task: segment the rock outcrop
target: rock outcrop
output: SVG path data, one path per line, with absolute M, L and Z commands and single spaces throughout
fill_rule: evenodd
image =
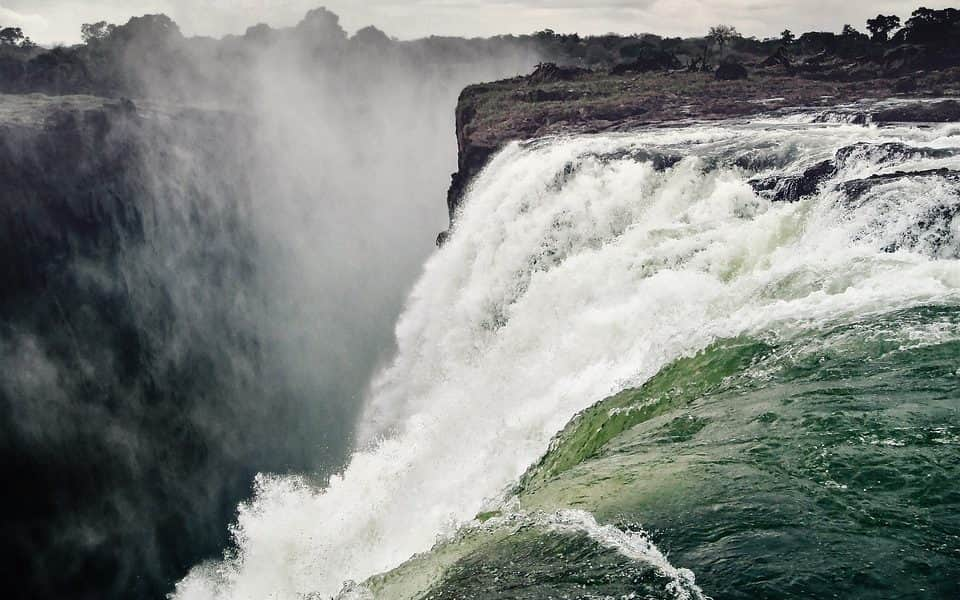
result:
M 878 123 L 895 122 L 955 122 L 960 121 L 960 102 L 952 100 L 937 102 L 909 103 L 898 106 L 888 108 L 872 113 L 873 120 Z
M 840 74 L 835 78 L 780 74 L 761 68 L 750 71 L 738 64 L 734 80 L 717 80 L 709 73 L 668 71 L 636 72 L 624 67 L 608 73 L 541 65 L 532 75 L 467 87 L 461 94 L 456 111 L 456 127 L 459 157 L 446 200 L 452 227 L 457 211 L 472 180 L 482 170 L 492 155 L 509 142 L 565 133 L 598 133 L 696 120 L 708 120 L 742 117 L 793 107 L 833 107 L 869 98 L 919 98 L 960 93 L 960 67 L 901 76 L 862 78 Z M 955 99 L 937 102 L 912 102 L 880 108 L 873 113 L 839 110 L 832 116 L 825 111 L 823 120 L 857 124 L 899 121 L 951 121 L 960 119 L 960 104 Z M 758 188 L 775 194 L 777 200 L 794 201 L 814 191 L 833 172 L 827 163 L 813 167 L 809 172 L 777 181 L 754 182 Z M 836 61 L 837 57 L 824 53 L 822 60 L 808 58 L 808 70 L 827 61 Z M 782 64 L 785 53 L 769 64 Z M 448 239 L 446 233 L 438 238 L 438 244 Z
M 861 142 L 840 149 L 836 153 L 834 159 L 822 161 L 799 174 L 767 177 L 750 180 L 750 184 L 756 192 L 776 202 L 796 202 L 805 197 L 815 194 L 826 181 L 832 178 L 850 163 L 852 157 L 857 156 L 881 165 L 896 165 L 912 159 L 942 159 L 957 156 L 954 149 L 917 147 L 897 142 L 876 144 Z M 944 176 L 950 179 L 956 179 L 955 174 L 944 169 L 908 172 L 899 171 L 889 175 L 881 175 L 866 179 L 860 179 L 844 182 L 839 186 L 848 198 L 858 198 L 869 189 L 880 183 L 915 176 Z
M 227 152 L 214 142 L 236 131 L 236 149 L 245 147 L 243 118 L 227 113 L 154 106 L 83 96 L 58 97 L 0 95 L 0 363 L 0 475 L 12 493 L 4 496 L 0 521 L 9 553 L 8 568 L 17 573 L 20 585 L 42 597 L 160 597 L 189 564 L 216 553 L 227 541 L 226 528 L 257 470 L 283 467 L 276 451 L 263 446 L 285 424 L 241 398 L 257 387 L 258 341 L 241 323 L 232 300 L 253 278 L 252 238 L 242 215 L 248 187 L 243 151 Z M 143 565 L 137 573 L 123 566 Z

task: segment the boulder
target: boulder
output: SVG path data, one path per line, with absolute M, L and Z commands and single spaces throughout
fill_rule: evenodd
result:
M 796 202 L 802 198 L 813 194 L 818 190 L 821 183 L 833 176 L 836 172 L 836 165 L 833 161 L 827 160 L 810 167 L 801 174 L 782 177 L 771 177 L 753 180 L 749 182 L 755 191 L 764 195 L 774 202 Z
M 945 168 L 907 172 L 903 171 L 873 175 L 866 178 L 847 181 L 839 185 L 847 199 L 846 204 L 852 205 L 861 199 L 865 194 L 878 185 L 884 184 L 906 179 L 938 177 L 955 185 L 960 183 L 960 171 Z
M 904 104 L 874 112 L 872 116 L 874 121 L 878 123 L 893 122 L 903 122 L 907 123 L 922 122 L 960 122 L 960 102 L 952 99 L 939 102 L 923 102 Z
M 792 69 L 793 66 L 789 56 L 788 52 L 784 46 L 780 46 L 776 52 L 760 63 L 760 66 L 767 68 L 781 66 L 788 70 Z
M 744 66 L 738 63 L 727 62 L 720 65 L 715 72 L 715 78 L 718 80 L 744 80 L 748 78 L 748 71 Z
M 531 83 L 549 83 L 574 80 L 592 72 L 590 70 L 578 67 L 568 66 L 560 66 L 554 63 L 539 63 L 531 75 L 527 76 L 527 81 Z
M 848 164 L 852 156 L 861 156 L 877 164 L 885 165 L 901 163 L 906 161 L 920 158 L 929 159 L 943 159 L 957 156 L 957 150 L 949 148 L 937 148 L 910 146 L 900 142 L 887 142 L 878 144 L 865 142 L 859 142 L 840 149 L 836 154 L 836 163 L 842 167 Z

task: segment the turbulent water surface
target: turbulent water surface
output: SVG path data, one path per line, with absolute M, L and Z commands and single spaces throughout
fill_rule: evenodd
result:
M 233 550 L 219 563 L 197 567 L 177 588 L 176 598 L 599 598 L 956 597 L 960 592 L 960 413 L 960 129 L 957 125 L 866 127 L 799 114 L 754 121 L 514 143 L 499 154 L 473 185 L 449 243 L 429 261 L 397 327 L 398 354 L 372 385 L 362 428 L 366 440 L 342 474 L 322 483 L 304 478 L 260 476 L 255 500 L 240 509 Z M 804 188 L 797 176 L 826 160 L 825 176 L 796 202 L 781 202 L 784 190 Z

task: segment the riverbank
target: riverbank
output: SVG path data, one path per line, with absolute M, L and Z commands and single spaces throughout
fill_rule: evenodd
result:
M 910 73 L 905 75 L 857 80 L 843 80 L 786 74 L 782 69 L 748 68 L 745 79 L 721 80 L 713 73 L 677 71 L 615 74 L 545 64 L 529 75 L 467 87 L 461 94 L 456 111 L 456 131 L 459 155 L 457 172 L 453 176 L 447 199 L 451 222 L 472 179 L 481 171 L 491 156 L 509 142 L 561 134 L 577 134 L 632 130 L 639 127 L 738 118 L 788 109 L 839 106 L 870 99 L 925 100 L 960 96 L 960 67 Z M 960 121 L 960 105 L 953 104 L 938 112 L 919 106 L 901 108 L 896 114 L 878 114 L 879 119 L 903 121 Z M 875 119 L 873 114 L 863 113 L 864 124 Z

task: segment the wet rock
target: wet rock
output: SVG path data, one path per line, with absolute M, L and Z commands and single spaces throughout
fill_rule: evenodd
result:
M 861 125 L 867 125 L 870 119 L 868 114 L 863 112 L 854 112 L 835 110 L 830 111 L 825 111 L 819 114 L 814 118 L 813 122 L 818 123 L 843 123 Z
M 805 170 L 802 174 L 755 179 L 749 182 L 756 192 L 776 202 L 795 202 L 805 197 L 816 193 L 823 183 L 837 174 L 838 170 L 849 164 L 851 157 L 870 160 L 879 165 L 921 158 L 932 159 L 950 158 L 957 155 L 956 149 L 943 149 L 909 146 L 899 142 L 891 142 L 879 144 L 861 142 L 839 149 L 834 159 L 821 162 Z M 938 169 L 908 173 L 902 172 L 875 176 L 871 178 L 846 182 L 840 185 L 849 198 L 857 198 L 874 185 L 888 181 L 909 176 L 927 176 L 955 173 L 946 169 Z
M 898 122 L 914 123 L 919 122 L 960 122 L 960 102 L 952 99 L 939 102 L 926 102 L 905 104 L 874 112 L 872 116 L 874 121 L 879 123 Z
M 805 197 L 816 193 L 820 185 L 836 173 L 836 165 L 833 161 L 827 160 L 810 167 L 801 174 L 782 177 L 771 177 L 753 180 L 749 182 L 756 192 L 767 197 L 773 202 L 795 202 Z
M 615 154 L 604 155 L 604 158 L 611 158 L 615 159 L 628 158 L 636 162 L 651 163 L 656 171 L 664 171 L 673 167 L 683 159 L 680 155 L 657 152 L 646 149 L 635 149 L 623 155 Z
M 844 194 L 846 198 L 846 204 L 853 204 L 860 200 L 864 195 L 877 186 L 911 178 L 924 178 L 937 177 L 945 179 L 948 183 L 960 184 L 960 171 L 946 168 L 915 171 L 899 171 L 891 173 L 879 174 L 865 178 L 847 181 L 840 184 L 839 188 Z
M 916 147 L 899 142 L 891 142 L 876 144 L 865 142 L 861 142 L 839 149 L 836 154 L 837 165 L 843 166 L 849 163 L 851 156 L 857 156 L 869 159 L 879 164 L 902 162 L 906 160 L 922 158 L 933 159 L 949 158 L 957 155 L 957 150 L 950 148 L 942 148 Z
M 908 210 L 888 221 L 889 225 L 884 231 L 863 231 L 866 237 L 878 236 L 883 251 L 892 252 L 904 250 L 920 253 L 931 257 L 953 259 L 960 258 L 960 242 L 955 224 L 960 216 L 960 171 L 946 168 L 915 171 L 902 171 L 875 175 L 870 177 L 844 182 L 838 188 L 844 193 L 840 205 L 849 210 L 865 209 L 878 211 L 882 214 L 900 213 L 901 207 L 898 200 L 903 198 L 905 191 L 896 186 L 889 190 L 877 189 L 909 180 L 934 180 L 929 183 L 942 191 L 920 211 Z
M 909 250 L 923 253 L 932 257 L 954 259 L 960 258 L 960 248 L 953 223 L 960 215 L 960 203 L 937 205 L 926 211 L 908 227 L 901 231 L 896 240 L 882 249 L 887 252 L 895 252 L 901 250 Z

